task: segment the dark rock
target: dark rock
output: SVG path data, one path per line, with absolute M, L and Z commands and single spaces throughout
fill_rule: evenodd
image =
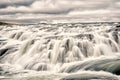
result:
M 120 28 L 120 25 L 115 26 L 118 28 Z
M 112 33 L 112 35 L 114 39 L 117 43 L 119 43 L 118 32 L 116 31 Z

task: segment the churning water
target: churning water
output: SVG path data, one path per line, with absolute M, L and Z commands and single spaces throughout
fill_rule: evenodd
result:
M 91 24 L 69 23 L 63 23 L 61 24 L 44 24 L 30 25 L 22 26 L 18 25 L 8 26 L 0 26 L 0 80 L 120 80 L 120 44 L 120 28 L 118 25 L 117 27 L 113 24 L 106 24 L 108 23 L 101 24 L 99 23 L 95 24 Z

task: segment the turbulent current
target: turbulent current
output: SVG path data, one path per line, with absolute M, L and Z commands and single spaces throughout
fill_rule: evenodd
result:
M 42 24 L 32 25 L 12 25 L 0 26 L 0 80 L 120 80 L 120 31 L 120 26 L 116 26 L 116 24 L 112 23 L 113 24 L 105 23 L 84 24 L 78 23 L 62 23 L 54 24 L 40 23 Z

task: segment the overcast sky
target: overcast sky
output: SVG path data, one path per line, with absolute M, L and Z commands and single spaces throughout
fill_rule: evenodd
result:
M 71 20 L 77 20 L 81 22 L 94 21 L 120 21 L 120 0 L 1 0 L 0 3 L 0 21 L 9 21 L 21 22 L 19 23 L 24 22 L 30 23 L 33 22 L 39 22 L 41 20 L 64 20 L 62 19 Z

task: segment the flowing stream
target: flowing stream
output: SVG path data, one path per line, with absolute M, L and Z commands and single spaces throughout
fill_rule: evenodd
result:
M 120 31 L 120 26 L 116 26 L 115 24 L 103 23 L 105 24 L 99 23 L 90 24 L 72 23 L 46 24 L 40 23 L 42 24 L 32 25 L 24 25 L 0 26 L 0 80 L 120 80 Z

